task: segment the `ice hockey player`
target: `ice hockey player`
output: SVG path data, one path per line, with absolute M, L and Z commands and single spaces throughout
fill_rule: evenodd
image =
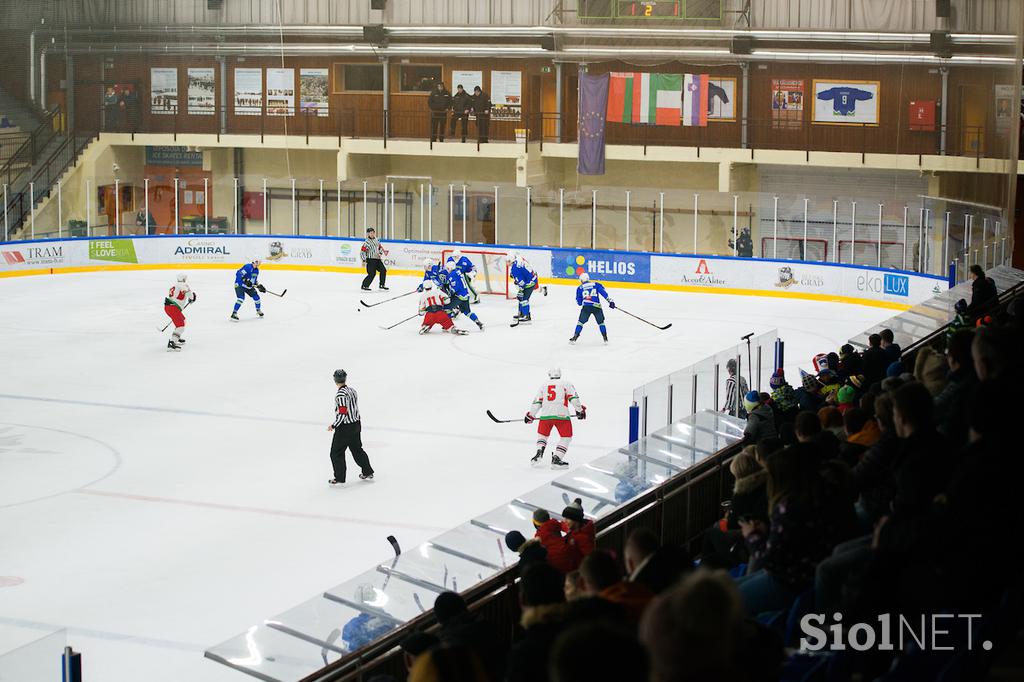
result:
M 423 259 L 424 274 L 423 278 L 417 289 L 421 293 L 424 289 L 424 284 L 429 281 L 433 282 L 437 288 L 441 288 L 442 284 L 441 271 L 438 262 L 428 257 Z
M 235 285 L 236 301 L 230 318 L 235 321 L 239 320 L 238 312 L 248 294 L 254 301 L 257 315 L 262 318 L 264 315 L 261 309 L 261 300 L 259 294 L 266 291 L 265 287 L 258 283 L 259 271 L 261 260 L 258 256 L 254 256 L 249 263 L 245 264 L 236 272 Z
M 170 288 L 164 302 L 165 313 L 171 318 L 174 328 L 167 345 L 168 350 L 180 350 L 185 341 L 182 337 L 186 323 L 183 311 L 184 307 L 196 300 L 196 294 L 189 288 L 186 274 L 178 274 L 176 284 Z
M 458 269 L 465 277 L 467 287 L 472 296 L 472 302 L 474 305 L 479 303 L 479 296 L 473 284 L 473 280 L 476 276 L 477 271 L 475 265 L 468 257 L 464 256 L 460 250 L 456 249 L 452 253 L 447 260 L 445 265 L 449 262 L 454 262 Z
M 449 302 L 449 297 L 435 285 L 433 280 L 428 279 L 421 283 L 422 293 L 419 300 L 419 311 L 424 317 L 418 334 L 425 334 L 436 324 L 440 325 L 444 331 L 458 335 L 465 335 L 467 331 L 456 328 L 453 324 L 451 318 L 446 309 Z
M 535 420 L 539 421 L 538 430 L 537 450 L 530 462 L 537 462 L 543 457 L 552 428 L 558 431 L 560 438 L 551 458 L 552 467 L 568 467 L 568 462 L 563 459 L 567 452 L 573 433 L 569 409 L 572 408 L 577 419 L 586 419 L 586 409 L 581 403 L 574 387 L 570 382 L 562 379 L 560 368 L 551 368 L 548 373 L 549 381 L 541 386 L 524 418 L 525 423 L 530 423 Z
M 608 339 L 604 315 L 600 300 L 603 296 L 607 301 L 610 308 L 615 309 L 615 303 L 609 297 L 605 288 L 601 283 L 590 281 L 588 273 L 584 272 L 579 275 L 580 284 L 577 289 L 576 295 L 577 303 L 581 308 L 579 319 L 573 336 L 570 340 L 570 344 L 575 344 L 584 326 L 591 316 L 595 318 L 604 341 L 607 345 Z
M 532 322 L 529 299 L 539 285 L 539 277 L 526 260 L 518 254 L 513 254 L 510 272 L 511 278 L 518 289 L 517 294 L 518 312 L 514 317 L 513 327 L 525 322 Z
M 341 638 L 350 651 L 354 651 L 378 639 L 395 628 L 396 620 L 390 619 L 381 607 L 375 605 L 378 599 L 377 593 L 374 587 L 368 583 L 363 583 L 358 586 L 355 592 L 354 601 L 357 605 L 372 605 L 368 611 L 360 610 L 358 614 L 347 622 L 342 629 Z
M 450 260 L 446 264 L 445 268 L 448 274 L 448 286 L 455 307 L 477 324 L 478 328 L 482 331 L 484 326 L 477 316 L 470 308 L 470 294 L 465 275 L 459 270 L 454 261 Z

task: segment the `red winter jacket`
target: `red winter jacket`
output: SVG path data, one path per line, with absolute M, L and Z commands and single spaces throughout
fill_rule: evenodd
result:
M 596 529 L 593 521 L 587 521 L 582 527 L 574 531 L 569 529 L 568 523 L 562 522 L 562 530 L 565 534 L 567 541 L 574 545 L 580 554 L 581 558 L 585 557 L 593 552 L 596 546 Z
M 554 519 L 550 519 L 538 527 L 535 536 L 547 551 L 547 559 L 548 563 L 562 573 L 566 574 L 578 569 L 582 560 L 582 556 L 577 546 L 569 542 L 567 537 L 563 537 L 560 522 Z

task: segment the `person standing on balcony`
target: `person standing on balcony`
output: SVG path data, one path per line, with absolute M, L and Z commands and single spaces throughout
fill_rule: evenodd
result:
M 482 90 L 481 86 L 475 86 L 472 101 L 472 106 L 476 119 L 479 143 L 488 143 L 489 126 L 492 104 L 488 94 Z
M 456 124 L 461 121 L 461 142 L 466 142 L 469 114 L 473 107 L 473 99 L 471 95 L 465 91 L 463 85 L 459 84 L 456 92 L 452 97 L 452 115 L 450 122 L 449 134 L 454 137 L 456 130 Z
M 428 107 L 430 111 L 431 123 L 431 142 L 439 141 L 444 143 L 446 117 L 448 111 L 452 105 L 452 99 L 451 95 L 442 82 L 438 81 L 435 85 L 433 90 L 428 97 Z

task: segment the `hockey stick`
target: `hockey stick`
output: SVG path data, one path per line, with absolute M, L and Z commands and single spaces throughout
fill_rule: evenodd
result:
M 426 610 L 422 604 L 419 594 L 414 592 L 413 595 L 414 601 L 416 605 L 423 614 Z
M 615 309 L 620 311 L 627 315 L 652 326 L 660 330 L 666 330 L 672 326 L 672 323 L 662 326 L 660 326 L 643 318 L 633 314 L 617 306 Z
M 174 322 L 172 321 L 166 324 L 160 331 L 165 332 L 168 327 Z M 182 311 L 190 305 L 192 301 L 189 301 L 182 309 Z
M 393 570 L 397 564 L 399 558 L 401 554 L 401 548 L 395 536 L 389 535 L 386 539 L 391 544 L 392 548 L 395 553 L 395 557 L 391 565 L 391 569 Z M 389 571 L 382 587 L 382 592 L 386 587 L 392 574 Z
M 384 330 L 389 330 L 394 328 L 406 322 L 420 316 L 417 312 L 417 314 L 411 316 L 389 326 L 381 326 L 380 328 Z
M 367 303 L 362 300 L 359 301 L 363 306 L 368 308 L 380 305 L 412 294 L 417 293 L 417 289 L 409 292 L 402 294 L 374 303 Z
M 333 645 L 341 635 L 341 630 L 335 627 L 329 634 L 326 640 L 326 644 Z M 321 654 L 325 666 L 328 665 L 328 655 L 329 649 L 326 647 L 322 647 Z
M 279 294 L 268 289 L 264 289 L 264 293 L 270 294 L 279 297 L 284 297 L 287 292 L 287 289 L 285 289 Z
M 498 419 L 489 409 L 485 411 L 490 418 L 490 419 L 496 423 L 505 423 L 524 422 L 524 418 L 510 419 Z M 568 419 L 579 419 L 574 415 L 569 415 Z M 536 417 L 534 420 L 536 421 Z

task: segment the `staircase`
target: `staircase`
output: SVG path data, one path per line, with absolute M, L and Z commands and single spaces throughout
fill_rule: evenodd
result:
M 26 233 L 33 209 L 49 196 L 56 182 L 77 160 L 86 147 L 96 136 L 71 133 L 60 129 L 61 120 L 59 108 L 44 112 L 33 111 L 0 88 L 0 111 L 7 115 L 11 122 L 30 134 L 28 138 L 0 168 L 0 184 L 6 186 L 5 222 L 0 227 L 0 240 L 4 235 L 5 225 L 9 239 L 24 239 L 30 237 Z

